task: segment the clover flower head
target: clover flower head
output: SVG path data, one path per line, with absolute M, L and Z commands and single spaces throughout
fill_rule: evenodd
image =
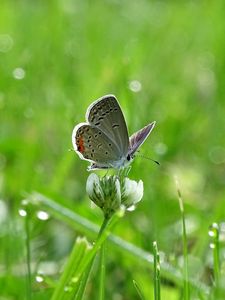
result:
M 122 206 L 124 206 L 126 210 L 134 210 L 138 202 L 142 199 L 143 195 L 143 183 L 141 180 L 137 182 L 126 177 L 115 176 L 105 176 L 101 178 L 93 173 L 88 176 L 86 187 L 86 190 L 89 197 L 99 208 L 101 208 L 104 214 L 105 218 L 109 218 Z

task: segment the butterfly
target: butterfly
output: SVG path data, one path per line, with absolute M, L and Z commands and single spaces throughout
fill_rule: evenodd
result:
M 114 95 L 105 95 L 92 103 L 88 108 L 86 114 L 86 123 L 80 123 L 74 127 L 72 134 L 72 141 L 73 147 L 81 159 L 86 160 L 91 162 L 91 164 L 88 168 L 88 170 L 113 168 L 118 169 L 126 167 L 131 163 L 135 156 L 135 154 L 151 132 L 155 125 L 155 121 L 149 124 L 135 133 L 129 138 L 126 122 L 118 101 Z

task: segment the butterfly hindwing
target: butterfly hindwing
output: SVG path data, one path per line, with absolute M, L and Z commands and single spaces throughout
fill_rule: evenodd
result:
M 73 134 L 73 142 L 74 148 L 81 158 L 87 160 L 95 162 L 106 165 L 110 165 L 110 163 L 116 160 L 118 156 L 117 149 L 111 141 L 101 130 L 86 123 L 78 124 L 74 129 Z

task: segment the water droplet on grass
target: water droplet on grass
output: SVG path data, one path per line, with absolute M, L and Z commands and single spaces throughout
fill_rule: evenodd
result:
M 73 288 L 70 286 L 65 286 L 64 291 L 68 293 L 72 292 Z
M 35 278 L 36 282 L 40 283 L 44 281 L 44 277 L 41 275 L 36 275 Z
M 209 246 L 212 250 L 213 249 L 215 248 L 215 243 L 210 243 Z
M 22 217 L 26 217 L 27 215 L 27 211 L 21 208 L 22 209 L 18 209 L 20 210 L 18 211 L 20 216 Z
M 49 219 L 49 214 L 47 212 L 43 211 L 38 211 L 37 214 L 37 218 L 44 221 Z

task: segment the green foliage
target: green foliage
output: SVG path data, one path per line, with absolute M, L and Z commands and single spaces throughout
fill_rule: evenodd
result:
M 92 224 L 100 225 L 103 219 L 101 211 L 91 208 L 85 190 L 88 174 L 86 170 L 87 164 L 71 151 L 71 135 L 74 125 L 83 121 L 88 104 L 102 95 L 112 93 L 116 95 L 125 114 L 130 134 L 156 119 L 156 127 L 141 149 L 141 153 L 159 161 L 159 167 L 149 161 L 136 157 L 128 176 L 137 181 L 141 179 L 144 183 L 144 197 L 135 212 L 126 214 L 113 231 L 115 241 L 106 245 L 105 254 L 106 258 L 105 299 L 139 299 L 132 280 L 137 281 L 144 298 L 153 299 L 154 282 L 152 276 L 153 264 L 143 259 L 141 251 L 152 253 L 152 242 L 156 240 L 164 260 L 161 265 L 161 298 L 174 300 L 182 297 L 182 280 L 180 276 L 183 270 L 182 225 L 174 180 L 174 175 L 178 178 L 184 202 L 189 266 L 188 274 L 191 281 L 212 287 L 214 283 L 214 275 L 219 273 L 218 262 L 214 271 L 213 251 L 209 247 L 208 227 L 216 221 L 220 230 L 220 263 L 224 252 L 224 181 L 225 147 L 224 130 L 225 94 L 224 90 L 225 38 L 224 0 L 208 1 L 115 1 L 78 1 L 68 0 L 46 1 L 14 1 L 2 0 L 0 12 L 0 227 L 0 299 L 50 299 L 66 261 L 73 248 L 76 236 L 85 235 L 90 243 L 94 241 L 99 228 Z M 55 200 L 29 209 L 29 225 L 22 216 L 24 206 L 20 203 L 34 190 Z M 94 263 L 85 299 L 97 299 L 98 293 L 95 288 L 99 279 L 96 275 L 97 267 Z M 207 293 L 191 284 L 190 291 L 191 299 L 208 299 Z M 220 281 L 224 280 L 224 261 L 220 266 Z M 42 273 L 44 281 L 38 282 L 36 275 Z M 31 272 L 29 279 L 27 262 L 30 262 Z M 47 217 L 43 219 L 42 210 L 49 212 Z M 129 244 L 139 246 L 129 251 Z M 115 247 L 118 236 L 120 241 Z M 28 246 L 31 252 L 27 256 Z

